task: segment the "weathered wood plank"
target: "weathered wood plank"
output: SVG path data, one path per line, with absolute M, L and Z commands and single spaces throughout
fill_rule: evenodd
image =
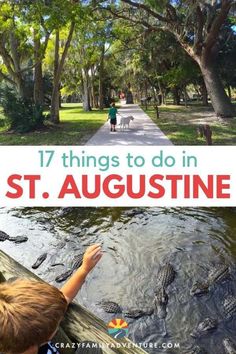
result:
M 74 302 L 69 308 L 64 319 L 61 324 L 62 329 L 64 330 L 67 336 L 77 342 L 90 341 L 101 344 L 103 349 L 102 350 L 104 354 L 148 354 L 140 348 L 132 347 L 132 342 L 128 339 L 116 340 L 107 334 L 107 328 L 104 322 L 82 306 Z M 29 278 L 41 280 L 41 279 L 0 250 L 0 272 L 7 280 L 12 277 Z M 69 351 L 66 352 L 70 354 Z M 123 347 L 120 345 L 123 344 Z

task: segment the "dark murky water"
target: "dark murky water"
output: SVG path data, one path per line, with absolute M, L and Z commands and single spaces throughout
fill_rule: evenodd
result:
M 118 303 L 124 308 L 132 307 L 141 308 L 152 306 L 157 275 L 160 265 L 167 261 L 171 262 L 177 273 L 175 281 L 169 286 L 167 291 L 169 296 L 168 313 L 165 321 L 156 319 L 151 315 L 136 320 L 128 319 L 129 327 L 129 337 L 137 342 L 170 343 L 180 343 L 180 349 L 165 350 L 149 349 L 149 353 L 183 353 L 197 344 L 206 349 L 208 353 L 223 354 L 222 339 L 228 336 L 236 342 L 236 314 L 229 320 L 224 319 L 223 302 L 227 295 L 236 295 L 236 210 L 232 208 L 137 208 L 133 209 L 111 208 L 76 208 L 63 215 L 58 208 L 27 208 L 22 209 L 0 209 L 0 230 L 5 231 L 12 236 L 25 235 L 29 237 L 28 242 L 16 245 L 8 241 L 0 243 L 0 248 L 29 268 L 42 253 L 47 252 L 50 256 L 35 272 L 40 276 L 54 285 L 56 276 L 66 271 L 75 255 L 84 251 L 88 245 L 98 242 L 103 244 L 104 255 L 99 264 L 90 275 L 78 296 L 77 300 L 107 322 L 116 316 L 107 314 L 96 304 L 102 299 L 112 300 Z M 212 265 L 218 264 L 223 261 L 231 266 L 231 278 L 214 286 L 208 294 L 197 298 L 191 297 L 189 291 L 194 280 L 205 279 Z M 219 325 L 216 331 L 197 340 L 190 337 L 192 331 L 204 317 L 213 317 L 219 319 Z M 56 263 L 60 265 L 52 267 Z

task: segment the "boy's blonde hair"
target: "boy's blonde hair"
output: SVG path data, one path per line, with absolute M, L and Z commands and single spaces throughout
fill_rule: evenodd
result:
M 39 346 L 48 341 L 56 329 L 66 310 L 67 306 L 67 302 L 61 291 L 51 285 L 38 281 L 18 279 L 12 282 L 0 283 L 0 352 L 11 353 L 22 353 L 32 346 Z

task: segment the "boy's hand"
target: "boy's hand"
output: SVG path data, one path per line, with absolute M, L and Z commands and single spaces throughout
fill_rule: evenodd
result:
M 84 254 L 83 258 L 83 262 L 81 266 L 70 278 L 63 286 L 61 290 L 65 297 L 68 303 L 68 304 L 72 302 L 75 297 L 82 286 L 86 278 L 87 274 L 91 271 L 101 258 L 102 256 L 101 248 L 100 244 L 96 244 L 87 248 L 87 249 Z
M 96 244 L 87 248 L 87 249 L 84 254 L 83 258 L 83 262 L 81 266 L 82 270 L 87 274 L 92 270 L 101 258 L 102 257 L 102 253 L 100 244 Z

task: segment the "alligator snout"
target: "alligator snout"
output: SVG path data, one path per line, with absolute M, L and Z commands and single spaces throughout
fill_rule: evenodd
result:
M 209 291 L 209 287 L 208 283 L 207 283 L 196 281 L 193 285 L 191 289 L 190 290 L 190 295 L 195 296 L 200 296 L 207 293 Z
M 217 328 L 218 322 L 216 319 L 210 318 L 206 318 L 206 319 L 199 323 L 199 324 L 195 330 L 191 333 L 191 336 L 195 338 L 199 337 L 203 335 L 205 335 L 209 332 Z

